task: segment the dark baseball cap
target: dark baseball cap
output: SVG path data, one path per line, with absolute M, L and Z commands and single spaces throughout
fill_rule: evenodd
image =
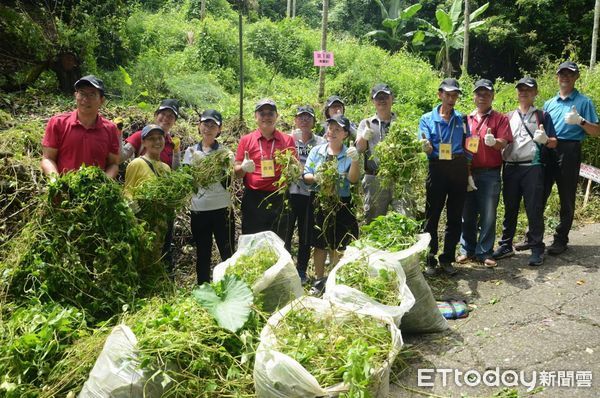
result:
M 164 137 L 165 133 L 164 131 L 159 125 L 155 124 L 150 124 L 148 125 L 147 125 L 142 129 L 141 138 L 143 141 L 151 132 L 155 131 L 159 131 Z
M 561 70 L 566 69 L 570 70 L 574 72 L 579 73 L 579 69 L 576 63 L 575 63 L 571 61 L 566 61 L 562 63 L 561 63 L 558 68 L 557 71 L 558 74 Z
M 350 130 L 350 123 L 349 119 L 342 115 L 338 114 L 334 116 L 327 119 L 327 123 L 336 122 L 339 126 L 343 127 L 348 133 Z
M 473 92 L 477 91 L 478 89 L 483 88 L 490 91 L 494 91 L 493 83 L 490 80 L 486 79 L 481 79 L 475 82 Z
M 441 83 L 438 90 L 442 90 L 447 92 L 454 91 L 458 91 L 459 93 L 463 93 L 461 92 L 459 81 L 453 78 L 445 78 Z
M 83 77 L 82 77 L 78 80 L 75 82 L 74 86 L 75 90 L 83 86 L 91 86 L 99 90 L 102 96 L 103 94 L 104 96 L 105 90 L 104 84 L 102 80 L 93 75 L 88 75 Z
M 374 86 L 371 90 L 371 98 L 375 98 L 377 94 L 381 92 L 385 93 L 389 95 L 393 95 L 393 93 L 391 89 L 388 85 L 383 83 L 379 83 Z
M 160 104 L 158 108 L 155 113 L 155 114 L 160 112 L 166 109 L 168 109 L 174 112 L 175 115 L 178 119 L 179 115 L 179 102 L 175 99 L 164 99 Z
M 344 102 L 339 96 L 335 95 L 328 97 L 326 103 L 325 107 L 326 109 L 332 106 L 333 103 L 338 102 L 343 106 L 345 106 Z
M 222 114 L 217 111 L 213 109 L 207 109 L 202 113 L 200 118 L 200 122 L 203 122 L 207 120 L 212 120 L 219 126 L 223 125 L 222 124 Z
M 306 113 L 310 115 L 314 118 L 315 118 L 315 112 L 313 108 L 309 105 L 303 105 L 305 106 L 300 106 L 298 107 L 296 112 L 296 116 L 298 116 L 304 113 Z
M 267 98 L 265 98 L 258 101 L 255 107 L 255 112 L 259 110 L 263 107 L 265 106 L 269 106 L 273 108 L 276 112 L 277 110 L 276 104 L 274 100 Z
M 517 83 L 515 87 L 517 88 L 522 85 L 524 85 L 530 87 L 537 88 L 537 83 L 535 79 L 531 77 L 522 77 Z

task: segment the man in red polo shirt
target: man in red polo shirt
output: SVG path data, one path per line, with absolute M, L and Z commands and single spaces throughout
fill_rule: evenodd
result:
M 461 255 L 457 258 L 457 262 L 462 263 L 472 259 L 479 261 L 487 267 L 496 267 L 496 262 L 492 257 L 495 238 L 496 215 L 500 192 L 501 184 L 502 149 L 513 140 L 507 117 L 492 109 L 494 90 L 492 82 L 486 79 L 481 79 L 475 83 L 474 94 L 474 101 L 477 108 L 468 116 L 469 134 L 465 141 L 465 147 L 472 154 L 471 173 L 469 188 L 464 205 L 461 242 Z
M 41 165 L 42 170 L 45 175 L 49 176 L 79 169 L 81 165 L 96 166 L 104 170 L 109 177 L 115 178 L 118 172 L 119 154 L 119 144 L 118 131 L 115 124 L 104 118 L 99 114 L 99 110 L 105 101 L 105 89 L 102 81 L 93 75 L 88 75 L 78 80 L 74 86 L 77 109 L 75 111 L 54 116 L 48 122 L 42 142 L 43 151 Z
M 165 99 L 160 104 L 158 108 L 155 112 L 155 118 L 154 123 L 160 126 L 165 133 L 165 146 L 160 155 L 160 159 L 174 170 L 179 166 L 180 160 L 180 142 L 178 137 L 173 137 L 170 132 L 179 116 L 179 104 L 177 100 L 173 99 Z M 139 130 L 128 137 L 125 141 L 122 152 L 121 157 L 124 162 L 132 156 L 140 156 L 144 154 L 144 150 L 141 137 L 142 130 Z
M 243 179 L 245 189 L 241 203 L 242 219 L 242 234 L 250 234 L 268 230 L 274 231 L 284 241 L 286 237 L 289 220 L 289 214 L 284 205 L 285 194 L 274 193 L 278 188 L 273 184 L 280 178 L 281 172 L 280 167 L 275 167 L 274 160 L 275 151 L 291 150 L 297 156 L 293 137 L 276 130 L 275 126 L 278 116 L 275 101 L 268 99 L 262 99 L 255 107 L 255 117 L 258 128 L 254 131 L 242 137 L 236 152 L 234 169 L 237 177 Z

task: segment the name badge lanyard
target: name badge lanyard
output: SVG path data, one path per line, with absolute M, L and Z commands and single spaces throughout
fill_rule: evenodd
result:
M 275 138 L 273 138 L 270 152 L 269 159 L 265 159 L 262 147 L 261 141 L 259 139 L 258 142 L 260 151 L 261 163 L 261 171 L 262 177 L 275 177 L 275 172 L 273 156 L 275 142 Z
M 470 152 L 474 154 L 478 152 L 478 148 L 480 139 L 479 135 L 481 130 L 489 117 L 489 114 L 487 114 L 482 117 L 476 130 L 474 135 L 472 131 L 469 131 L 469 136 L 467 139 L 467 148 Z M 476 119 L 473 117 L 474 121 Z
M 437 123 L 438 133 L 441 141 L 439 151 L 439 160 L 452 160 L 452 149 L 451 147 L 454 130 L 456 119 L 454 116 L 450 125 L 450 137 L 448 142 L 444 143 L 442 140 L 442 133 L 440 125 L 442 123 Z
M 521 122 L 522 125 L 530 137 L 531 137 L 532 141 L 534 137 L 527 125 L 527 124 L 531 122 L 531 116 L 532 118 L 533 114 L 529 116 L 528 120 L 525 120 L 523 115 L 517 110 L 517 112 L 520 118 Z

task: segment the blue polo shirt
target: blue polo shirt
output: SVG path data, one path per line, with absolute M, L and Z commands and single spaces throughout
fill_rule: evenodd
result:
M 572 125 L 566 124 L 564 118 L 565 114 L 571 110 L 572 106 L 575 106 L 578 113 L 585 119 L 593 123 L 598 123 L 598 117 L 593 103 L 591 99 L 574 89 L 567 98 L 562 99 L 559 94 L 545 102 L 543 109 L 550 114 L 556 130 L 556 135 L 559 140 L 571 140 L 582 141 L 586 135 L 582 127 L 578 125 Z
M 347 177 L 347 173 L 349 172 L 351 164 L 351 159 L 346 156 L 347 148 L 344 144 L 341 151 L 337 156 L 337 166 L 338 172 L 343 181 L 338 188 L 338 195 L 341 197 L 351 197 L 350 187 L 350 183 Z M 305 164 L 304 170 L 304 174 L 310 173 L 314 175 L 319 166 L 329 158 L 328 149 L 329 144 L 325 143 L 314 147 L 311 149 Z M 318 190 L 318 185 L 316 189 Z
M 464 126 L 462 114 L 454 110 L 450 119 L 447 123 L 439 114 L 440 104 L 433 108 L 432 111 L 425 114 L 420 118 L 418 135 L 418 139 L 421 139 L 423 134 L 430 141 L 433 148 L 432 154 L 427 155 L 429 159 L 439 158 L 439 153 L 440 143 L 451 143 L 452 151 L 452 155 L 465 154 L 463 143 Z

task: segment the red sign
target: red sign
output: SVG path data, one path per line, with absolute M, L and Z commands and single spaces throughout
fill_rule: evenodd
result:
M 314 51 L 314 66 L 325 67 L 330 66 L 334 66 L 334 57 L 333 52 L 319 51 Z
M 579 175 L 590 180 L 600 183 L 600 169 L 597 168 L 590 165 L 589 165 L 582 163 L 580 169 Z

